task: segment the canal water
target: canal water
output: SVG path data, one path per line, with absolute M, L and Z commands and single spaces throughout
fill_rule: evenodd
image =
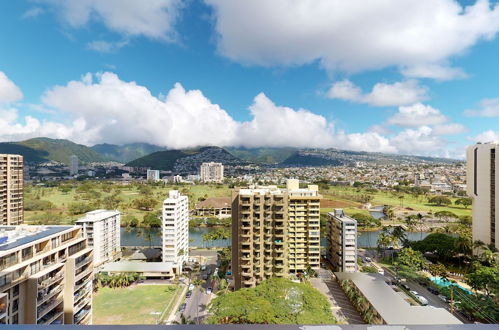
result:
M 132 228 L 129 232 L 125 228 L 121 228 L 121 246 L 161 246 L 161 237 L 159 229 L 151 229 L 151 243 L 146 239 L 150 235 L 143 234 L 144 230 L 140 228 Z M 208 247 L 225 247 L 230 246 L 232 240 L 219 240 L 207 242 L 203 242 L 202 237 L 204 234 L 217 229 L 215 228 L 201 227 L 203 228 L 190 228 L 189 231 L 190 247 L 205 247 L 208 243 Z M 378 237 L 381 231 L 371 231 L 367 232 L 360 232 L 358 239 L 358 247 L 364 248 L 377 246 Z M 421 233 L 417 232 L 407 232 L 406 234 L 408 239 L 414 241 L 423 239 L 430 233 L 426 232 Z M 324 238 L 321 238 L 321 245 L 325 246 L 326 242 Z

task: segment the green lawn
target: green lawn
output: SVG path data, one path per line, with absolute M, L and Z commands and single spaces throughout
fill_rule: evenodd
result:
M 175 297 L 175 290 L 167 290 L 173 285 L 139 285 L 126 288 L 119 288 L 113 289 L 105 287 L 100 289 L 93 297 L 93 325 L 106 324 L 156 324 L 160 316 L 169 305 L 169 304 Z

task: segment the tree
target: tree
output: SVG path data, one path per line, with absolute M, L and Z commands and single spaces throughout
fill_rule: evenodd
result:
M 466 210 L 471 204 L 472 206 L 472 199 L 467 197 L 466 198 L 462 198 L 458 199 L 453 203 L 456 205 L 462 205 Z
M 455 245 L 456 238 L 446 234 L 440 233 L 431 233 L 424 239 L 420 241 L 411 242 L 411 247 L 415 250 L 425 253 L 429 252 L 434 254 L 440 258 L 446 260 L 454 256 L 456 250 Z
M 442 196 L 435 196 L 431 198 L 430 197 L 429 202 L 430 204 L 434 204 L 437 206 L 447 206 L 451 204 L 452 203 L 450 199 L 448 197 Z
M 177 324 L 181 325 L 188 324 L 195 324 L 195 322 L 187 316 L 187 317 L 182 313 L 180 316 L 180 320 L 178 321 L 173 321 L 172 324 Z
M 481 290 L 485 291 L 486 295 L 494 294 L 495 296 L 499 295 L 499 267 L 491 267 L 479 266 L 474 272 L 468 273 L 465 277 L 466 283 L 470 285 L 473 289 L 477 290 Z
M 448 273 L 446 268 L 443 264 L 439 263 L 435 263 L 437 264 L 430 264 L 428 267 L 428 271 L 429 271 L 431 275 L 440 277 L 442 280 L 447 281 L 448 279 L 447 280 Z
M 410 268 L 414 270 L 414 271 L 418 271 L 424 268 L 426 261 L 423 256 L 423 255 L 420 251 L 416 251 L 411 248 L 405 248 L 398 252 L 395 264 L 398 266 L 402 265 Z
M 452 212 L 443 210 L 445 211 L 439 211 L 434 213 L 434 217 L 435 216 L 441 220 L 443 219 L 443 220 L 447 222 L 451 220 L 452 219 L 457 219 L 458 217 L 457 215 Z
M 400 246 L 400 243 L 402 243 L 402 245 L 406 245 L 407 243 L 407 236 L 402 226 L 395 226 L 391 233 L 391 235 L 395 238 L 394 241 L 394 245 L 398 246 L 396 247 Z
M 151 211 L 156 206 L 157 202 L 154 198 L 148 197 L 143 197 L 145 198 L 140 198 L 133 201 L 134 205 L 136 209 Z

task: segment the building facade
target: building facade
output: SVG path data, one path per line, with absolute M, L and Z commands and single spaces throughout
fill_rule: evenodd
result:
M 76 175 L 78 174 L 79 168 L 79 160 L 77 156 L 76 155 L 72 155 L 71 157 L 70 155 L 70 162 L 69 171 L 71 176 Z
M 163 201 L 162 218 L 162 262 L 171 262 L 180 273 L 182 268 L 183 263 L 188 260 L 189 252 L 189 247 L 188 226 L 189 220 L 188 201 L 188 197 L 175 190 L 171 190 L 167 199 Z
M 87 246 L 87 240 L 83 236 L 81 227 L 77 226 L 0 226 L 0 324 L 91 324 L 92 316 L 92 282 L 93 278 L 92 249 Z
M 151 181 L 156 182 L 160 180 L 160 174 L 159 170 L 149 170 L 148 168 L 146 176 L 147 181 Z
M 286 190 L 273 186 L 253 187 L 245 189 L 235 189 L 232 194 L 232 271 L 234 275 L 235 288 L 253 287 L 262 281 L 273 276 L 282 277 L 304 273 L 309 269 L 319 270 L 320 264 L 320 196 L 316 185 L 309 185 L 307 189 L 300 189 L 298 180 L 288 180 Z
M 23 160 L 23 156 L 19 155 L 5 154 L 0 154 L 0 225 L 15 225 L 22 224 L 24 219 L 23 196 L 23 185 L 24 179 Z
M 471 146 L 467 150 L 467 195 L 473 198 L 473 211 L 472 231 L 473 241 L 480 240 L 486 244 L 490 244 L 499 250 L 499 214 L 496 210 L 499 205 L 499 194 L 498 190 L 499 178 L 499 142 L 493 143 L 481 143 Z
M 121 256 L 120 227 L 120 211 L 104 210 L 96 210 L 91 212 L 86 213 L 85 217 L 81 218 L 75 222 L 76 224 L 82 227 L 84 236 L 87 237 L 88 245 L 93 248 L 93 258 L 94 266 L 100 265 L 106 262 L 114 261 Z
M 342 209 L 335 209 L 334 212 L 328 212 L 328 217 L 326 237 L 327 240 L 326 255 L 327 260 L 331 263 L 335 272 L 358 272 L 357 255 L 357 221 L 350 217 L 346 216 Z
M 208 162 L 210 163 L 202 163 L 201 167 L 200 168 L 200 177 L 202 182 L 209 182 L 222 183 L 224 179 L 224 167 L 222 163 Z
M 191 213 L 196 216 L 212 217 L 223 218 L 227 218 L 231 217 L 231 197 L 210 197 L 205 200 L 197 203 Z

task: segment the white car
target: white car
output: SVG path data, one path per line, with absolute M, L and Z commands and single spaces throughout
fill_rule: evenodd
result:
M 207 294 L 211 294 L 212 292 L 212 288 L 210 287 L 208 288 L 207 288 L 206 292 Z
M 189 291 L 192 291 L 194 288 L 195 287 L 194 284 L 191 283 L 188 288 Z
M 418 295 L 416 295 L 416 297 L 423 306 L 427 306 L 428 305 L 428 301 L 425 297 Z
M 384 269 L 380 268 L 379 270 L 378 268 L 378 273 L 382 275 L 385 275 Z
M 419 294 L 417 291 L 411 290 L 410 293 L 415 296 L 418 296 Z

